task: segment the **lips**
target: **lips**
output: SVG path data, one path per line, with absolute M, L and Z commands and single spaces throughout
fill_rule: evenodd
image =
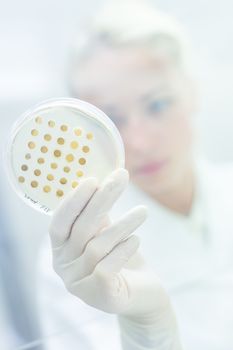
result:
M 164 167 L 167 162 L 166 160 L 162 160 L 164 161 L 149 162 L 143 165 L 136 170 L 136 174 L 137 173 L 141 175 L 149 175 L 157 173 Z

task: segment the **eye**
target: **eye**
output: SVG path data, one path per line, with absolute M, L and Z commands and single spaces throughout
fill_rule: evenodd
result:
M 171 99 L 165 98 L 167 99 L 163 98 L 165 99 L 157 99 L 152 101 L 148 104 L 147 109 L 149 112 L 150 113 L 160 113 L 164 111 L 170 106 L 172 102 Z

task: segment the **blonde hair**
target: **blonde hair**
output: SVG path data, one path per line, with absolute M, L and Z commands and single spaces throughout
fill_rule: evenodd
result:
M 102 45 L 113 47 L 122 47 L 131 45 L 148 47 L 152 50 L 155 50 L 156 54 L 162 53 L 169 57 L 177 66 L 186 73 L 190 73 L 191 63 L 191 51 L 188 39 L 182 26 L 172 17 L 158 10 L 148 0 L 116 0 L 108 2 L 92 19 L 91 23 L 79 36 L 77 42 L 74 47 L 72 58 L 71 70 L 77 68 L 78 64 L 95 53 L 95 50 Z

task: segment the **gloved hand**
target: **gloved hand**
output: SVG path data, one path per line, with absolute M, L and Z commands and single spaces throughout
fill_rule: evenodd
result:
M 132 209 L 116 222 L 111 223 L 109 216 L 109 211 L 128 183 L 128 172 L 122 168 L 113 172 L 99 187 L 95 178 L 89 178 L 81 182 L 79 187 L 65 198 L 54 214 L 49 229 L 53 253 L 53 265 L 56 272 L 62 279 L 68 291 L 90 305 L 105 312 L 117 314 L 122 333 L 122 342 L 124 349 L 170 349 L 174 350 L 181 349 L 178 338 L 175 318 L 168 298 L 159 281 L 152 271 L 147 267 L 142 257 L 137 251 L 139 244 L 138 236 L 132 234 L 138 226 L 142 224 L 146 217 L 146 207 L 138 206 Z

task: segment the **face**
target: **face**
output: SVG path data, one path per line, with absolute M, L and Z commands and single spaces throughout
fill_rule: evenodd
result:
M 192 135 L 191 116 L 195 110 L 194 96 L 191 83 L 175 66 L 170 60 L 161 54 L 157 56 L 148 49 L 136 48 L 106 48 L 98 51 L 80 65 L 75 82 L 76 97 L 88 101 L 101 109 L 111 118 L 118 128 L 123 139 L 126 153 L 126 167 L 129 171 L 131 180 L 143 190 L 152 195 L 159 195 L 171 189 L 177 182 L 181 180 L 191 163 Z

